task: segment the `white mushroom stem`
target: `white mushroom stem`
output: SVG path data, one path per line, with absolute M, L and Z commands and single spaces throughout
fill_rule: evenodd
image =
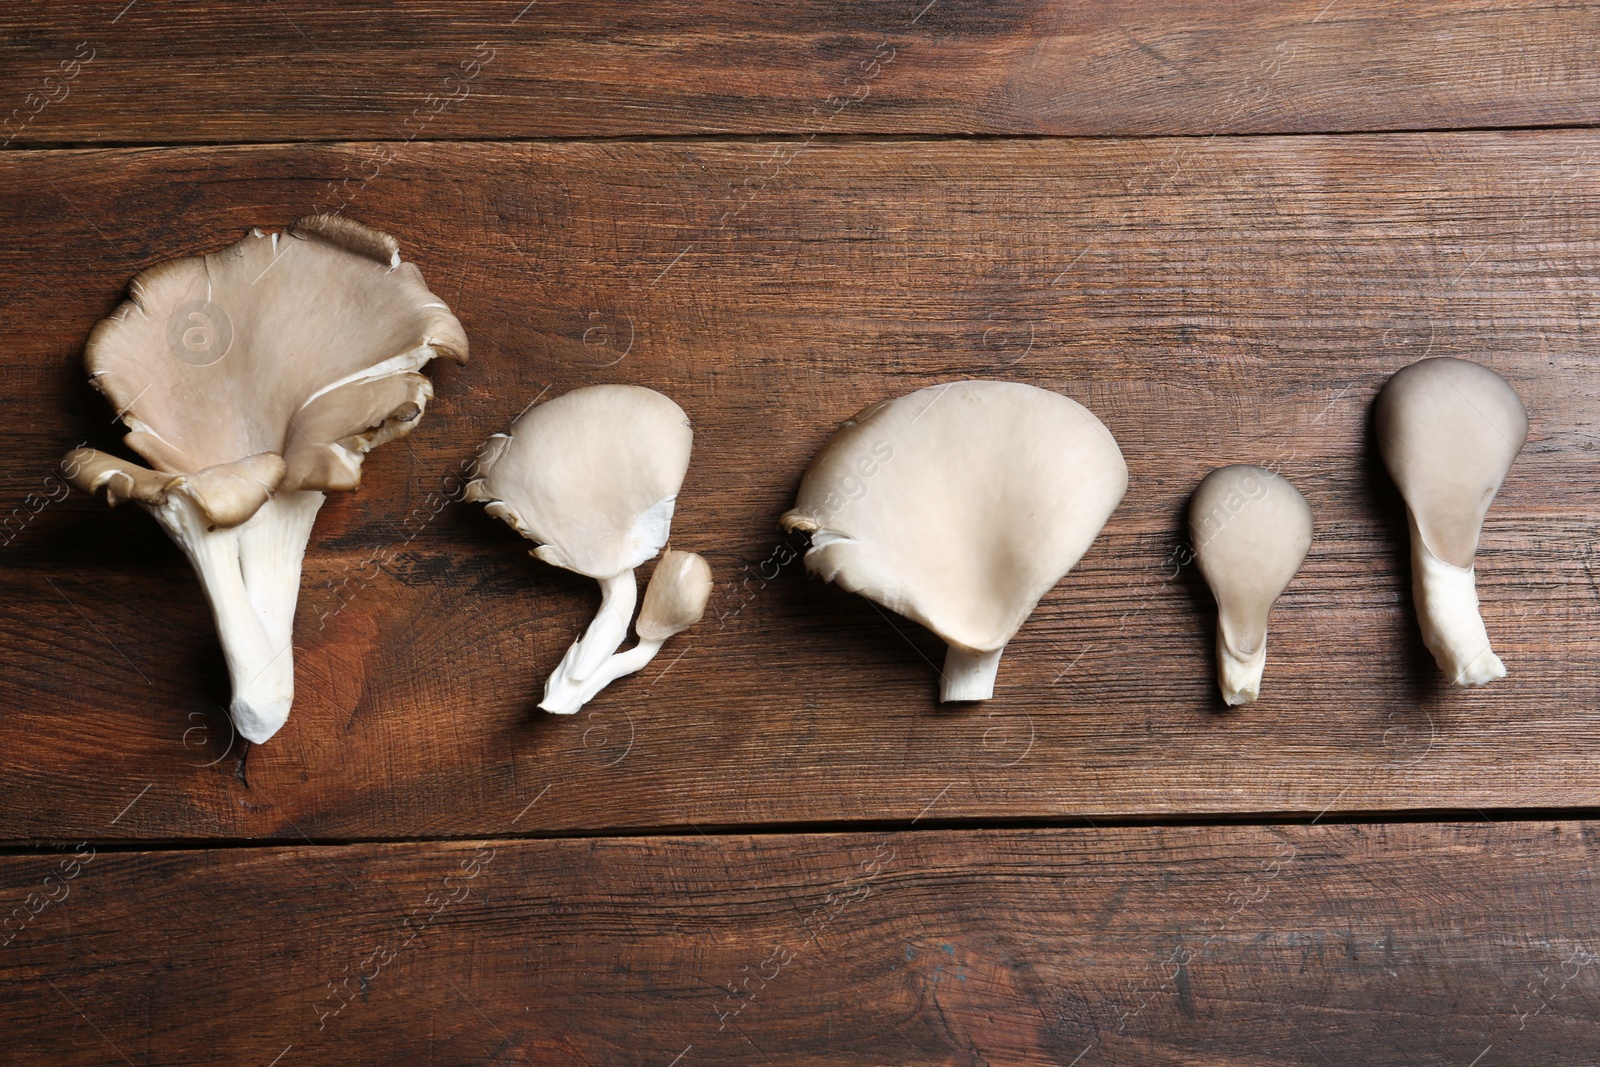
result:
M 993 695 L 994 684 L 1003 648 L 987 652 L 971 650 L 952 644 L 948 646 L 942 675 L 940 702 L 977 701 L 990 699 Z
M 1219 683 L 1225 703 L 1230 706 L 1238 706 L 1255 702 L 1259 696 L 1266 658 L 1266 647 L 1265 636 L 1254 652 L 1237 652 L 1230 646 L 1219 622 L 1216 645 L 1219 670 Z
M 637 600 L 637 585 L 633 570 L 629 569 L 609 578 L 600 579 L 602 598 L 597 615 L 581 637 L 570 646 L 560 663 L 547 681 L 541 708 L 557 713 L 571 714 L 588 698 L 583 695 L 587 683 L 616 651 L 626 636 Z
M 325 497 L 321 491 L 300 490 L 280 493 L 270 498 L 257 515 L 240 527 L 240 563 L 250 600 L 261 618 L 269 639 L 278 647 L 287 648 L 291 645 L 294 616 L 297 604 L 302 565 L 314 521 Z
M 563 691 L 558 706 L 547 689 L 547 695 L 539 707 L 549 712 L 559 714 L 573 714 L 609 684 L 619 678 L 639 671 L 651 661 L 663 645 L 664 640 L 640 640 L 633 648 L 614 654 L 603 662 L 599 670 L 585 680 Z
M 1492 649 L 1480 612 L 1473 567 L 1460 568 L 1438 557 L 1428 548 L 1408 508 L 1412 550 L 1414 600 L 1424 642 L 1440 667 L 1458 686 L 1479 686 L 1506 676 L 1506 668 Z
M 230 714 L 238 734 L 257 744 L 270 738 L 286 721 L 293 699 L 294 676 L 292 626 L 304 551 L 323 493 L 310 491 L 290 492 L 269 499 L 249 521 L 235 528 L 208 529 L 206 518 L 186 492 L 171 491 L 161 505 L 144 505 L 189 559 L 210 602 L 232 683 Z

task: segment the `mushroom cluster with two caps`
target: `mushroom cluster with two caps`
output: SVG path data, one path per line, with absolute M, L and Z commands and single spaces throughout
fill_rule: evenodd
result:
M 843 424 L 809 463 L 794 507 L 780 520 L 784 530 L 808 532 L 807 570 L 927 627 L 948 644 L 940 690 L 941 702 L 991 699 L 1002 651 L 1044 595 L 1082 558 L 1127 490 L 1128 470 L 1113 436 L 1088 409 L 1063 395 L 1024 384 L 993 381 L 962 381 L 924 389 L 868 407 Z
M 531 554 L 548 563 L 595 579 L 601 586 L 601 603 L 594 621 L 570 647 L 547 682 L 541 708 L 554 713 L 573 714 L 611 681 L 644 668 L 667 638 L 693 625 L 703 615 L 712 586 L 709 566 L 699 554 L 669 550 L 653 570 L 635 628 L 639 642 L 626 652 L 617 652 L 628 630 L 638 596 L 634 570 L 657 555 L 668 542 L 676 499 L 688 469 L 692 440 L 689 419 L 674 401 L 650 389 L 620 384 L 583 387 L 524 412 L 506 434 L 493 435 L 480 452 L 475 478 L 467 485 L 467 499 L 486 502 L 487 510 L 539 545 Z
M 74 450 L 63 463 L 64 473 L 79 489 L 104 490 L 111 505 L 132 499 L 151 513 L 192 563 L 212 608 L 232 683 L 231 717 L 240 736 L 264 742 L 286 722 L 295 690 L 291 633 L 305 548 L 325 492 L 355 489 L 365 453 L 414 429 L 433 392 L 421 368 L 438 355 L 464 362 L 468 345 L 460 323 L 428 289 L 415 265 L 401 260 L 395 238 L 341 217 L 319 215 L 301 219 L 285 234 L 254 231 L 222 252 L 165 262 L 141 272 L 130 284 L 130 298 L 91 332 L 84 355 L 93 384 L 110 399 L 129 431 L 123 439 L 148 467 L 90 449 Z

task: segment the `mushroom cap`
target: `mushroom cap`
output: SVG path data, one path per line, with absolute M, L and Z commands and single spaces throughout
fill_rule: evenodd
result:
M 698 554 L 676 550 L 667 550 L 652 573 L 635 626 L 639 639 L 661 641 L 692 626 L 702 618 L 712 589 L 712 575 L 707 561 Z
M 1471 361 L 1440 356 L 1416 362 L 1394 373 L 1375 400 L 1375 427 L 1378 445 L 1388 470 L 1406 502 L 1426 546 L 1437 558 L 1466 569 L 1473 563 L 1484 518 L 1529 431 L 1526 411 L 1516 391 L 1493 370 Z
M 431 396 L 431 385 L 417 370 L 437 354 L 464 361 L 468 343 L 459 322 L 427 288 L 415 264 L 401 262 L 395 238 L 341 217 L 321 215 L 300 219 L 286 235 L 253 233 L 220 252 L 159 263 L 133 278 L 129 299 L 93 328 L 84 351 L 92 382 L 109 398 L 130 430 L 126 442 L 160 473 L 195 474 L 269 452 L 283 458 L 287 470 L 278 489 L 351 489 L 357 484 L 363 453 L 410 430 Z
M 578 389 L 524 412 L 507 433 L 492 436 L 479 453 L 476 476 L 468 485 L 466 498 L 487 502 L 489 512 L 501 518 L 526 537 L 541 544 L 533 553 L 547 562 L 603 581 L 636 567 L 657 554 L 667 541 L 676 498 L 687 471 L 692 443 L 690 423 L 682 409 L 668 397 L 642 386 L 598 385 Z
M 842 426 L 813 459 L 802 480 L 795 507 L 781 519 L 784 529 L 810 531 L 813 543 L 805 558 L 810 571 L 926 626 L 949 643 L 978 652 L 1002 649 L 1040 600 L 1082 557 L 1127 489 L 1127 467 L 1110 432 L 1089 410 L 1063 395 L 1019 383 L 964 381 L 928 388 L 866 408 Z
M 1264 645 L 1269 610 L 1303 563 L 1312 541 L 1313 515 L 1302 494 L 1289 481 L 1263 467 L 1239 464 L 1214 469 L 1202 481 L 1192 497 L 1189 516 L 1190 535 L 1198 565 L 1218 601 L 1220 625 L 1227 645 L 1241 656 L 1255 653 Z
M 88 494 L 106 488 L 108 502 L 113 506 L 130 499 L 154 506 L 164 505 L 170 492 L 183 491 L 192 499 L 211 527 L 232 527 L 243 523 L 258 511 L 283 480 L 286 466 L 277 454 L 266 453 L 200 471 L 192 475 L 160 473 L 90 448 L 77 448 L 67 454 L 61 466 L 70 483 Z

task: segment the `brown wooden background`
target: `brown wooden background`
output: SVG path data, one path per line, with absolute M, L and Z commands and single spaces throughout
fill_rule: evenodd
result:
M 1600 387 L 1593 356 L 1600 311 L 1600 4 L 1040 0 L 843 3 L 171 3 L 17 4 L 0 11 L 0 374 L 0 827 L 0 1061 L 21 1063 L 460 1064 L 1561 1064 L 1600 1053 L 1600 931 L 1594 814 L 1600 746 Z M 287 727 L 264 747 L 232 743 L 222 658 L 194 576 L 147 515 L 59 490 L 53 465 L 80 441 L 114 449 L 121 432 L 81 370 L 81 342 L 140 268 L 343 203 L 346 215 L 390 231 L 468 328 L 472 362 L 434 368 L 437 398 L 417 432 L 371 456 L 361 491 L 329 499 L 308 552 L 297 630 L 297 704 Z M 992 703 L 944 709 L 935 700 L 937 640 L 805 575 L 776 526 L 815 447 L 863 403 L 958 377 L 999 377 L 1061 390 L 1095 409 L 1123 446 L 1132 487 L 1099 541 L 1010 645 Z M 594 609 L 594 585 L 529 559 L 510 529 L 454 498 L 462 463 L 531 400 L 597 381 L 644 383 L 678 399 L 697 431 L 673 541 L 708 556 L 719 580 L 710 618 L 570 720 L 536 712 L 542 679 Z M 1477 692 L 1449 691 L 1415 635 L 1400 504 L 1369 447 L 1369 402 L 1389 372 L 1424 355 L 1463 355 L 1495 366 L 1525 397 L 1533 431 L 1487 523 L 1478 570 L 1486 620 L 1511 677 Z M 1312 554 L 1274 613 L 1263 701 L 1229 712 L 1215 696 L 1210 599 L 1194 569 L 1173 567 L 1186 497 L 1207 469 L 1238 460 L 1272 464 L 1303 489 L 1317 516 Z

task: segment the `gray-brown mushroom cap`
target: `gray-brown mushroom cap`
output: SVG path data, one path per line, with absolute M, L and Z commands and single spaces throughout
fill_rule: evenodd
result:
M 650 578 L 634 629 L 641 641 L 661 642 L 695 624 L 703 617 L 712 589 L 712 577 L 708 562 L 700 555 L 679 550 L 668 550 L 662 556 Z
M 92 330 L 84 351 L 92 383 L 106 395 L 131 431 L 124 440 L 158 472 L 191 474 L 266 453 L 281 455 L 287 468 L 280 490 L 354 488 L 364 452 L 411 430 L 431 397 L 431 384 L 417 371 L 436 354 L 464 361 L 468 343 L 459 322 L 425 284 L 415 264 L 400 261 L 395 238 L 341 217 L 304 217 L 287 234 L 252 233 L 221 252 L 163 262 L 140 273 L 130 284 L 130 298 Z
M 1253 465 L 1227 465 L 1205 476 L 1192 498 L 1189 519 L 1191 540 L 1199 567 L 1218 603 L 1219 684 L 1228 705 L 1250 703 L 1258 697 L 1265 657 L 1268 619 L 1272 606 L 1303 563 L 1312 540 L 1312 511 L 1294 485 L 1272 471 Z
M 1386 466 L 1406 502 L 1412 541 L 1413 589 L 1423 640 L 1454 685 L 1481 685 L 1505 675 L 1505 667 L 1493 651 L 1479 610 L 1474 565 L 1482 524 L 1529 431 L 1526 410 L 1512 386 L 1487 367 L 1457 358 L 1432 358 L 1408 366 L 1395 373 L 1377 395 L 1374 416 L 1377 443 Z

